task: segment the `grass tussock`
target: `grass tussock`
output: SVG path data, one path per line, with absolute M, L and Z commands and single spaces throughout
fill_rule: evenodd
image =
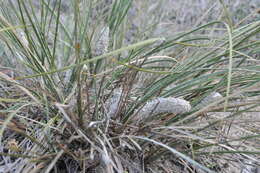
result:
M 0 78 L 0 172 L 106 172 L 110 173 L 159 172 L 225 172 L 249 169 L 255 169 L 259 164 L 259 114 L 260 76 L 259 55 L 260 43 L 259 38 L 260 20 L 248 20 L 248 16 L 238 21 L 234 20 L 224 1 L 217 2 L 223 11 L 217 20 L 204 23 L 202 18 L 189 30 L 173 33 L 165 27 L 163 32 L 159 32 L 164 15 L 162 3 L 155 3 L 150 7 L 148 1 L 141 2 L 128 0 L 107 1 L 78 0 L 66 2 L 62 0 L 33 1 L 32 0 L 0 1 L 0 53 L 1 57 Z M 144 16 L 136 17 L 141 14 L 138 4 L 151 15 L 149 22 Z M 210 13 L 210 8 L 205 14 Z

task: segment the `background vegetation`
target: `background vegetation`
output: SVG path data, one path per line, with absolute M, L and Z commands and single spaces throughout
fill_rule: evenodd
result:
M 142 1 L 134 0 L 77 0 L 73 1 L 57 0 L 34 1 L 30 0 L 0 1 L 0 55 L 1 59 L 0 84 L 0 126 L 0 172 L 166 172 L 235 172 L 256 171 L 259 164 L 260 134 L 259 127 L 259 86 L 260 76 L 259 55 L 260 47 L 259 34 L 260 30 L 259 1 L 228 1 L 220 0 L 213 3 L 203 0 L 199 1 L 147 0 Z

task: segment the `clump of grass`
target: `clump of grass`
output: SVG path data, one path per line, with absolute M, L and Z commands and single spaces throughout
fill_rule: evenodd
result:
M 151 38 L 147 35 L 128 40 L 127 35 L 131 34 L 133 22 L 128 15 L 133 3 L 129 0 L 120 0 L 110 3 L 105 1 L 79 0 L 70 3 L 73 15 L 62 14 L 62 1 L 39 1 L 38 7 L 30 1 L 1 1 L 0 30 L 1 44 L 5 44 L 6 57 L 13 59 L 12 63 L 14 74 L 12 78 L 0 71 L 1 86 L 4 90 L 1 94 L 1 122 L 0 168 L 12 172 L 81 172 L 147 172 L 155 170 L 160 171 L 161 167 L 156 161 L 168 157 L 180 170 L 193 172 L 201 170 L 207 172 L 222 171 L 224 167 L 214 166 L 203 159 L 205 156 L 210 159 L 224 159 L 230 155 L 234 156 L 234 163 L 242 159 L 252 160 L 256 164 L 259 153 L 255 141 L 259 136 L 254 128 L 250 129 L 240 128 L 245 133 L 235 138 L 231 137 L 228 132 L 243 113 L 246 113 L 259 106 L 259 83 L 259 60 L 255 58 L 259 48 L 259 42 L 256 38 L 260 30 L 259 20 L 242 26 L 236 26 L 224 21 L 214 21 L 177 34 L 173 34 L 165 39 L 161 37 Z M 214 113 L 219 111 L 232 113 L 217 119 L 204 115 L 210 112 Z M 237 103 L 231 101 L 243 95 L 253 99 Z M 149 29 L 156 28 L 156 24 L 147 24 Z M 141 78 L 152 75 L 152 81 Z M 242 145 L 235 145 L 234 141 L 239 141 Z

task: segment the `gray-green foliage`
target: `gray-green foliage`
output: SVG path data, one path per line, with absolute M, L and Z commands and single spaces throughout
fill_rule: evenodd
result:
M 16 67 L 14 79 L 1 73 L 1 80 L 11 87 L 4 89 L 1 113 L 9 115 L 1 129 L 2 133 L 8 128 L 18 134 L 17 143 L 31 141 L 30 147 L 21 146 L 21 153 L 0 153 L 9 160 L 8 164 L 14 165 L 15 161 L 10 160 L 10 156 L 25 160 L 12 171 L 38 169 L 40 163 L 44 165 L 43 171 L 49 172 L 58 168 L 60 163 L 66 163 L 69 170 L 73 168 L 66 160 L 73 161 L 78 169 L 92 170 L 85 161 L 102 163 L 108 173 L 114 169 L 120 172 L 130 170 L 136 164 L 143 163 L 144 160 L 136 160 L 140 153 L 145 157 L 145 168 L 153 167 L 151 163 L 170 153 L 176 154 L 177 158 L 185 161 L 188 166 L 210 171 L 200 158 L 201 155 L 215 153 L 218 157 L 230 152 L 249 158 L 259 154 L 254 145 L 241 151 L 241 149 L 219 141 L 218 132 L 212 129 L 218 124 L 223 130 L 231 119 L 258 106 L 259 100 L 250 101 L 233 106 L 231 101 L 241 95 L 245 95 L 249 98 L 259 96 L 259 58 L 259 40 L 260 24 L 259 20 L 247 20 L 243 22 L 232 20 L 232 12 L 226 3 L 214 2 L 222 10 L 216 20 L 207 22 L 202 18 L 193 24 L 191 28 L 177 29 L 178 33 L 172 32 L 172 25 L 162 25 L 173 13 L 166 13 L 167 1 L 138 1 L 124 0 L 108 1 L 86 0 L 65 1 L 61 0 L 48 1 L 17 0 L 17 1 L 0 1 L 0 39 L 6 50 L 6 56 L 10 61 L 11 65 Z M 200 124 L 201 114 L 212 111 L 232 111 L 233 114 L 221 120 L 210 120 Z M 248 134 L 239 140 L 253 140 L 259 137 L 251 134 L 256 129 L 250 129 Z M 213 93 L 220 93 L 223 97 L 207 100 Z M 17 137 L 2 135 L 1 138 L 7 141 Z M 176 15 L 176 20 L 186 21 L 187 13 L 183 17 Z M 17 121 L 23 124 L 24 129 L 17 130 Z M 8 142 L 2 141 L 4 146 L 8 148 Z M 28 161 L 27 158 L 32 158 L 35 162 Z M 150 76 L 150 80 L 143 80 Z M 213 148 L 205 152 L 208 147 Z M 148 14 L 143 15 L 142 10 Z M 13 126 L 7 126 L 11 122 Z M 175 108 L 176 102 L 179 107 Z

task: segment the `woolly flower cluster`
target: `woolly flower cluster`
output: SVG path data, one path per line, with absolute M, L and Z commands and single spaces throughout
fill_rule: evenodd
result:
M 137 115 L 134 119 L 135 120 L 140 121 L 138 122 L 143 121 L 149 117 L 151 117 L 160 114 L 166 113 L 179 114 L 187 112 L 189 112 L 191 108 L 191 106 L 189 102 L 185 100 L 177 98 L 170 97 L 168 98 L 162 98 L 160 97 L 146 103 L 143 108 L 139 111 Z
M 140 110 L 138 111 L 137 116 L 133 119 L 140 122 L 144 120 L 149 117 L 159 114 L 166 113 L 170 113 L 177 114 L 184 113 L 190 111 L 191 107 L 190 103 L 189 102 L 182 99 L 170 97 L 171 98 L 162 98 L 160 97 L 146 103 L 144 107 Z M 108 113 L 107 114 L 108 117 L 113 117 L 116 113 L 117 109 L 119 105 L 120 99 L 122 92 L 122 90 L 115 90 L 110 99 L 108 100 L 106 105 Z
M 220 99 L 224 97 L 219 93 L 217 92 L 213 92 L 207 96 L 203 99 L 202 100 L 196 107 L 199 108 L 201 108 L 210 104 L 214 102 L 219 100 Z
M 106 106 L 108 111 L 107 116 L 110 118 L 114 116 L 115 115 L 118 108 L 120 102 L 120 98 L 122 93 L 122 90 L 121 89 L 117 89 L 113 92 L 112 96 L 107 102 Z
M 158 97 L 146 103 L 141 109 L 135 112 L 136 116 L 132 120 L 138 123 L 143 122 L 149 118 L 161 114 L 169 113 L 170 114 L 180 114 L 188 112 L 191 110 L 191 106 L 189 102 L 183 99 L 171 97 L 166 98 Z M 118 89 L 113 92 L 112 97 L 108 100 L 106 105 L 108 113 L 107 114 L 109 118 L 113 117 L 115 115 L 119 105 L 122 92 L 122 89 Z M 195 107 L 200 108 L 201 108 L 222 98 L 223 98 L 221 94 L 217 92 L 213 92 L 206 97 Z
M 95 46 L 96 47 L 95 54 L 97 56 L 98 56 L 102 55 L 108 51 L 109 41 L 109 27 L 107 26 L 103 28 L 100 33 L 99 38 Z

